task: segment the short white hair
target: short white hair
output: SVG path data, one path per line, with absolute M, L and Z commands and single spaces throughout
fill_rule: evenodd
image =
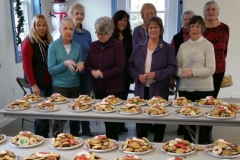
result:
M 96 20 L 95 25 L 95 29 L 97 33 L 103 33 L 112 34 L 114 29 L 114 25 L 112 19 L 110 17 L 104 16 L 106 17 L 101 17 Z
M 203 15 L 205 11 L 205 10 L 215 4 L 216 4 L 217 10 L 219 15 L 220 11 L 220 8 L 218 4 L 218 3 L 213 0 L 212 1 L 206 2 L 203 9 Z
M 193 15 L 191 16 L 195 15 L 193 11 L 192 10 L 188 10 L 186 11 L 182 14 L 181 19 L 183 20 L 184 15 Z
M 74 23 L 72 19 L 68 17 L 64 17 L 64 19 L 63 17 L 60 23 L 59 28 L 60 29 L 63 27 L 64 23 L 72 23 L 74 28 Z

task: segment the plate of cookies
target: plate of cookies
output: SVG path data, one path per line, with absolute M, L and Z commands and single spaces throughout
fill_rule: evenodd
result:
M 106 102 L 111 104 L 112 105 L 117 105 L 122 104 L 122 100 L 114 95 L 110 95 L 108 96 L 104 98 L 103 98 L 101 102 L 104 102 L 102 103 Z
M 90 97 L 91 96 L 85 95 L 81 95 L 76 99 L 74 99 L 74 101 L 77 100 L 81 102 L 82 103 L 92 104 L 95 103 L 95 100 Z
M 0 155 L 1 155 L 0 159 L 3 160 L 19 160 L 19 156 L 15 155 L 15 153 L 11 151 L 7 150 L 0 150 Z
M 108 102 L 103 102 L 102 100 L 102 102 L 94 104 L 92 108 L 92 112 L 93 111 L 97 113 L 109 113 L 117 111 L 116 110 L 115 106 L 112 105 L 112 104 Z
M 61 154 L 50 152 L 36 152 L 32 154 L 28 157 L 25 157 L 24 160 L 63 160 L 60 155 Z
M 21 100 L 25 100 L 30 103 L 30 104 L 35 103 L 42 101 L 42 98 L 38 95 L 32 94 L 28 94 L 26 95 L 22 98 L 21 99 Z
M 29 102 L 28 102 L 25 100 L 15 100 L 17 101 L 13 102 L 10 104 L 6 106 L 5 107 L 6 110 L 15 111 L 19 111 L 24 110 L 30 108 L 30 106 Z
M 119 150 L 125 153 L 130 154 L 145 154 L 150 152 L 154 150 L 152 149 L 155 149 L 154 145 L 146 138 L 144 137 L 140 139 L 135 137 L 134 137 L 131 139 L 127 138 L 123 143 L 119 145 Z
M 225 106 L 217 106 L 215 107 L 214 108 L 214 109 L 210 111 L 205 113 L 205 116 L 209 118 L 216 119 L 229 119 L 236 118 L 237 115 L 238 117 L 237 110 L 233 110 L 232 108 L 229 108 Z
M 171 102 L 171 105 L 174 107 L 178 107 L 176 108 L 180 107 L 187 106 L 192 106 L 193 105 L 191 101 L 186 99 L 185 97 L 177 97 L 176 99 Z
M 215 157 L 221 158 L 228 159 L 239 157 L 240 157 L 240 146 L 235 143 L 231 143 L 227 141 L 226 141 L 223 139 L 219 139 L 212 144 L 210 144 L 205 147 L 205 151 L 209 154 Z
M 76 137 L 75 137 L 69 133 L 60 133 L 56 138 L 52 138 L 49 144 L 50 147 L 54 149 L 62 150 L 66 150 L 76 148 L 82 145 L 84 141 L 82 138 Z
M 0 143 L 2 143 L 6 141 L 7 137 L 6 135 L 2 134 L 0 134 Z
M 198 117 L 202 115 L 201 108 L 192 106 L 186 106 L 178 108 L 177 107 L 176 113 L 177 115 L 182 117 L 189 118 Z
M 12 138 L 11 139 L 10 143 L 13 147 L 20 148 L 28 148 L 40 145 L 41 144 L 44 142 L 44 137 L 37 135 L 28 131 L 22 131 L 20 132 L 19 133 L 19 134 Z
M 93 152 L 89 151 L 81 151 L 77 153 L 73 160 L 104 160 L 104 159 L 97 155 Z
M 165 99 L 159 96 L 155 96 L 153 97 L 149 100 L 148 100 L 147 104 L 151 106 L 152 105 L 157 104 L 161 104 L 159 105 L 166 107 L 167 105 L 168 107 L 170 103 Z
M 216 105 L 221 105 L 222 104 L 222 100 L 216 99 L 215 98 L 211 96 L 207 96 L 207 97 L 196 101 L 196 105 L 203 107 L 212 107 Z
M 161 117 L 166 116 L 170 113 L 165 109 L 167 108 L 165 108 L 159 104 L 155 104 L 151 106 L 148 107 L 150 108 L 144 109 L 143 113 L 145 116 L 152 117 Z
M 80 101 L 76 99 L 75 99 L 73 103 L 73 105 L 72 103 L 69 107 L 68 105 L 68 111 L 75 112 L 84 112 L 92 110 L 91 104 L 83 102 L 84 101 Z
M 128 115 L 132 115 L 141 113 L 142 111 L 141 107 L 140 107 L 135 104 L 126 104 L 126 105 L 117 109 L 117 111 L 119 114 Z
M 165 143 L 161 148 L 162 151 L 169 155 L 178 156 L 186 156 L 192 154 L 196 151 L 196 147 L 195 144 L 190 143 L 189 141 L 177 138 L 175 140 L 171 140 Z
M 130 98 L 126 100 L 125 104 L 127 105 L 128 104 L 134 104 L 138 106 L 141 106 L 146 105 L 146 101 L 138 96 L 137 96 Z
M 141 158 L 140 157 L 140 156 L 132 154 L 128 154 L 128 155 L 123 156 L 125 157 L 120 158 L 116 158 L 113 160 L 145 160 Z
M 238 111 L 236 112 L 240 112 L 240 106 L 236 104 L 232 103 L 224 102 L 220 105 L 222 106 L 226 106 L 231 109 L 236 110 Z
M 65 103 L 69 101 L 68 98 L 65 97 L 58 93 L 55 93 L 53 94 L 49 97 L 46 98 L 47 100 L 55 104 L 60 104 Z
M 107 152 L 112 150 L 118 147 L 118 145 L 115 140 L 107 138 L 106 135 L 100 135 L 96 136 L 94 138 L 86 139 L 84 144 L 84 148 L 88 149 L 89 151 L 96 152 Z
M 58 111 L 60 108 L 58 106 L 53 104 L 52 102 L 48 101 L 42 101 L 42 102 L 35 106 L 34 107 L 33 109 L 40 112 L 51 112 Z

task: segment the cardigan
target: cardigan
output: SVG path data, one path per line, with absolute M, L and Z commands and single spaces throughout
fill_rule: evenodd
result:
M 154 51 L 152 55 L 152 60 L 150 72 L 155 72 L 155 82 L 150 84 L 149 89 L 149 97 L 158 96 L 160 96 L 166 98 L 169 96 L 169 81 L 170 75 L 174 74 L 175 73 L 177 68 L 177 64 L 175 55 L 173 47 L 169 44 L 161 39 L 158 45 Z M 127 66 L 129 74 L 133 79 L 135 83 L 135 88 L 134 92 L 135 96 L 139 96 L 143 98 L 144 96 L 144 90 L 145 84 L 141 83 L 139 80 L 139 75 L 141 74 L 145 74 L 145 64 L 147 51 L 147 47 L 148 39 L 136 46 L 133 50 L 133 52 Z
M 71 41 L 71 49 L 69 54 L 67 54 L 66 50 L 63 44 L 61 37 L 60 38 L 52 42 L 49 47 L 48 52 L 48 68 L 49 72 L 52 76 L 52 80 L 53 86 L 61 87 L 66 88 L 71 88 L 76 87 L 80 85 L 80 81 L 78 73 L 76 72 L 71 71 L 69 68 L 64 65 L 64 61 L 67 60 L 72 60 L 77 63 L 82 61 L 81 54 L 82 56 L 81 48 L 75 41 Z
M 103 73 L 103 78 L 97 78 L 97 79 L 92 76 L 93 91 L 95 92 L 110 93 L 115 93 L 124 91 L 124 72 L 126 64 L 126 60 L 124 50 L 122 44 L 118 41 L 112 37 L 107 41 L 103 45 L 100 41 L 96 41 L 92 43 L 88 52 L 87 58 L 85 63 L 85 67 L 90 74 L 92 70 L 99 70 Z

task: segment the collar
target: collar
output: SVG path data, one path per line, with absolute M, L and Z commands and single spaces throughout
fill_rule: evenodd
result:
M 114 44 L 114 38 L 111 36 L 109 39 L 109 40 L 104 43 L 101 43 L 98 39 L 98 44 L 97 45 L 99 49 L 102 49 L 102 47 L 107 48 L 114 46 L 115 42 Z
M 160 39 L 158 43 L 158 45 L 154 51 L 155 52 L 159 51 L 160 50 L 165 47 L 163 39 Z M 146 40 L 142 43 L 140 43 L 140 46 L 145 47 L 147 50 L 147 44 L 149 39 Z
M 202 42 L 204 39 L 204 37 L 202 35 L 199 39 L 195 40 L 196 41 L 191 40 L 191 37 L 190 39 L 190 43 L 193 44 Z

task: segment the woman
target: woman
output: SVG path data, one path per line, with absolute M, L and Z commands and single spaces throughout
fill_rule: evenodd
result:
M 84 19 L 85 15 L 84 6 L 78 3 L 75 3 L 71 5 L 69 9 L 68 15 L 73 21 L 75 25 L 74 34 L 73 33 L 73 38 L 72 40 L 76 42 L 81 46 L 82 54 L 82 58 L 83 62 L 85 62 L 88 50 L 92 41 L 90 32 L 82 27 L 82 23 Z M 82 70 L 84 71 L 81 71 L 79 76 L 80 78 L 80 94 L 91 96 L 92 87 L 91 84 L 91 76 L 86 70 Z M 90 130 L 90 126 L 89 121 L 82 121 L 81 123 L 82 127 L 82 131 L 83 135 L 89 136 L 91 137 L 93 136 Z M 80 127 L 78 127 L 78 131 L 75 133 L 78 134 L 80 130 Z
M 76 42 L 72 40 L 74 29 L 74 25 L 73 21 L 68 16 L 62 19 L 60 26 L 60 31 L 61 37 L 50 44 L 48 51 L 48 68 L 49 72 L 52 76 L 53 92 L 55 93 L 59 93 L 64 96 L 70 98 L 76 98 L 79 96 L 80 82 L 78 72 L 79 71 L 83 70 L 84 66 L 82 60 L 82 53 L 81 48 Z M 75 135 L 78 130 L 79 125 L 78 121 L 69 121 L 70 127 L 70 133 L 74 136 L 78 136 L 80 135 Z M 58 136 L 59 130 L 59 123 L 64 123 L 63 121 L 59 121 L 55 120 L 53 128 L 54 137 Z
M 114 26 L 111 18 L 107 17 L 101 17 L 96 20 L 95 24 L 95 28 L 98 40 L 92 43 L 88 52 L 87 58 L 85 64 L 86 70 L 92 74 L 93 90 L 96 98 L 101 99 L 110 95 L 114 95 L 119 98 L 123 100 L 124 88 L 124 72 L 126 64 L 126 59 L 123 47 L 121 43 L 117 40 L 112 37 L 113 29 L 114 31 Z M 107 137 L 113 139 L 118 140 L 119 124 L 114 122 L 105 122 L 106 129 L 106 133 Z
M 122 43 L 124 50 L 126 58 L 126 62 L 128 62 L 132 52 L 132 34 L 129 19 L 129 15 L 126 11 L 122 10 L 119 10 L 114 14 L 112 18 L 114 26 L 113 37 L 117 40 Z M 125 88 L 123 96 L 123 100 L 127 100 L 129 91 L 130 83 L 132 83 L 132 79 L 131 78 L 127 72 L 126 68 L 124 72 L 125 78 Z M 124 123 L 121 123 L 120 126 L 120 131 L 124 132 L 128 132 L 128 130 L 125 126 Z
M 205 23 L 206 30 L 203 35 L 206 39 L 212 43 L 214 47 L 216 65 L 216 69 L 214 74 L 213 75 L 213 80 L 214 88 L 212 97 L 217 98 L 225 72 L 226 66 L 226 59 L 228 46 L 229 36 L 229 29 L 228 25 L 224 24 L 225 23 L 219 21 L 218 18 L 219 13 L 220 9 L 218 5 L 215 1 L 209 1 L 204 5 L 203 14 L 204 15 Z M 208 143 L 212 143 L 213 142 L 212 137 L 212 126 L 208 126 L 207 129 L 207 139 Z
M 189 21 L 194 14 L 194 12 L 190 10 L 186 11 L 182 14 L 182 30 L 181 28 L 180 32 L 173 36 L 173 38 L 171 42 L 171 45 L 174 47 L 176 55 L 179 49 L 180 45 L 190 39 L 190 36 L 188 32 L 188 25 Z M 178 90 L 178 77 L 176 77 L 173 74 L 170 79 L 170 89 L 172 89 L 173 90 L 175 86 L 175 82 L 176 82 L 176 93 Z M 177 130 L 177 135 L 183 135 L 184 126 L 180 124 Z M 175 81 L 174 78 L 175 77 Z
M 205 25 L 202 16 L 193 16 L 189 22 L 189 28 L 188 26 L 189 31 L 190 39 L 181 45 L 178 52 L 177 56 L 177 60 L 178 66 L 177 75 L 179 78 L 179 96 L 184 97 L 193 102 L 202 98 L 212 95 L 213 89 L 213 80 L 212 76 L 215 70 L 215 61 L 213 45 L 206 39 L 202 35 L 205 30 Z M 200 126 L 200 131 L 199 144 L 206 144 L 206 126 Z M 188 132 L 184 130 L 184 139 L 193 142 Z M 195 126 L 190 126 L 191 130 L 195 130 Z
M 142 6 L 140 13 L 141 13 L 141 17 L 143 20 L 143 24 L 140 25 L 134 28 L 133 35 L 133 47 L 134 47 L 141 42 L 145 41 L 147 38 L 146 29 L 146 25 L 149 19 L 153 17 L 154 16 L 156 16 L 157 12 L 155 6 L 151 3 L 144 3 Z
M 51 95 L 52 93 L 52 80 L 47 68 L 47 55 L 48 45 L 52 42 L 52 38 L 50 34 L 46 19 L 43 15 L 37 15 L 33 18 L 32 22 L 29 35 L 27 36 L 23 42 L 21 47 L 23 67 L 25 80 L 28 82 L 31 87 L 31 90 L 33 94 L 39 95 L 42 97 L 47 97 Z M 46 138 L 48 138 L 49 128 L 49 120 L 39 119 L 35 119 L 34 124 L 34 133 L 38 135 L 40 135 Z
M 163 35 L 164 31 L 163 24 L 161 18 L 155 16 L 150 19 L 146 25 L 146 30 L 149 38 L 135 47 L 133 51 L 132 55 L 128 63 L 128 70 L 130 75 L 133 79 L 135 83 L 135 90 L 134 92 L 135 96 L 139 96 L 145 99 L 149 99 L 155 96 L 160 96 L 165 99 L 168 99 L 169 93 L 169 83 L 170 75 L 176 72 L 177 67 L 175 55 L 174 50 L 171 45 L 163 41 Z M 154 142 L 162 142 L 164 135 L 165 128 L 166 124 L 154 124 Z M 147 124 L 137 124 L 137 137 L 141 138 L 143 137 L 147 137 Z

